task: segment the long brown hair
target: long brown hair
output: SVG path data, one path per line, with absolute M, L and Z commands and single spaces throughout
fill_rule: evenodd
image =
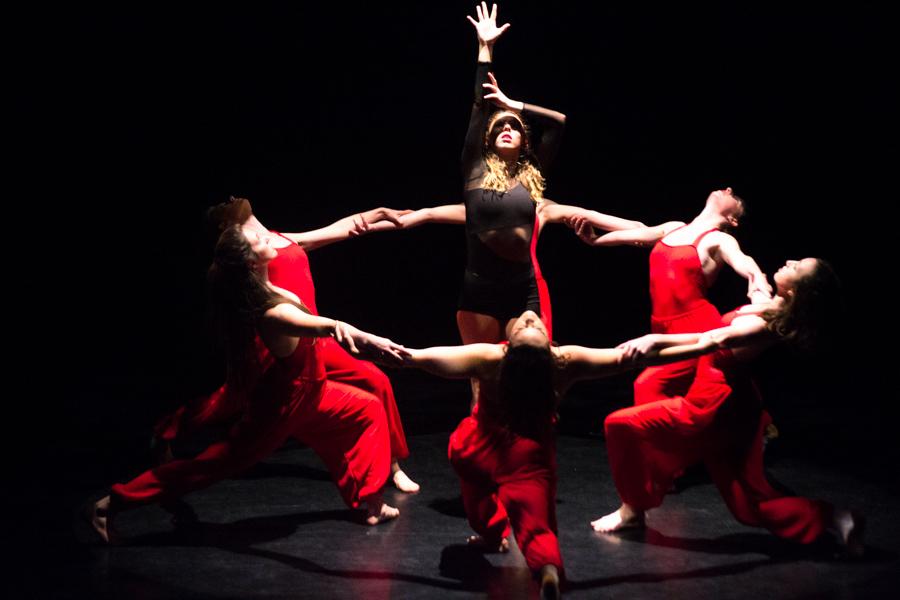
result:
M 216 244 L 213 261 L 208 270 L 207 276 L 213 320 L 225 349 L 229 382 L 239 387 L 245 387 L 258 366 L 258 358 L 254 349 L 257 320 L 269 309 L 281 303 L 292 303 L 289 299 L 272 291 L 259 273 L 253 266 L 257 258 L 239 225 L 230 225 L 223 230 Z
M 538 440 L 545 439 L 551 433 L 558 403 L 557 374 L 564 360 L 553 353 L 550 346 L 536 346 L 528 344 L 509 344 L 500 366 L 497 384 L 497 394 L 484 394 L 479 404 L 479 410 L 488 419 L 501 428 L 521 436 Z
M 822 259 L 816 259 L 816 267 L 810 274 L 795 283 L 792 294 L 787 297 L 781 308 L 765 311 L 762 316 L 767 322 L 767 328 L 792 345 L 803 350 L 812 349 L 828 341 L 836 318 L 843 312 L 843 302 L 840 282 L 831 265 Z

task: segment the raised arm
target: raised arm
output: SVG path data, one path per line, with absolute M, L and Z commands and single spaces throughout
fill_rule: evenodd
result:
M 573 228 L 580 239 L 591 246 L 611 246 L 626 245 L 649 246 L 654 244 L 676 228 L 683 226 L 684 222 L 674 221 L 667 222 L 654 226 L 643 226 L 627 229 L 622 229 L 599 236 L 593 228 L 597 227 L 602 229 L 604 224 L 603 220 L 594 220 L 590 215 L 565 219 L 566 224 Z
M 609 231 L 629 230 L 639 228 L 647 228 L 644 224 L 638 221 L 628 220 L 575 206 L 559 204 L 545 198 L 538 206 L 538 213 L 542 223 L 566 223 L 579 219 L 583 219 L 594 227 Z
M 459 346 L 435 347 L 420 349 L 405 349 L 408 354 L 404 361 L 404 365 L 418 368 L 439 376 L 447 378 L 483 378 L 491 375 L 504 356 L 504 351 L 501 345 L 480 343 Z
M 412 212 L 408 210 L 398 210 L 381 207 L 343 218 L 325 227 L 301 233 L 285 233 L 284 235 L 308 251 L 312 250 L 365 233 L 375 224 L 380 224 L 385 228 L 396 228 L 403 227 L 402 217 Z
M 721 257 L 737 273 L 748 280 L 748 289 L 747 296 L 755 303 L 763 302 L 771 299 L 772 289 L 765 276 L 753 258 L 745 254 L 734 237 L 724 232 L 716 232 L 709 237 L 716 236 L 713 240 Z
M 482 156 L 481 151 L 483 135 L 490 111 L 490 104 L 484 99 L 484 84 L 489 83 L 489 74 L 491 67 L 493 47 L 497 40 L 509 27 L 508 23 L 500 27 L 496 25 L 497 5 L 493 5 L 492 11 L 488 11 L 486 2 L 481 2 L 476 8 L 477 20 L 468 15 L 467 18 L 474 26 L 478 40 L 478 62 L 475 81 L 474 101 L 462 153 L 461 165 L 465 182 L 478 178 L 482 175 Z
M 524 114 L 529 116 L 530 120 L 541 122 L 541 139 L 535 143 L 534 153 L 538 160 L 541 169 L 546 170 L 556 156 L 561 140 L 566 118 L 563 113 L 508 98 L 501 90 L 494 74 L 489 72 L 488 77 L 489 81 L 482 84 L 484 91 L 489 92 L 482 97 L 490 101 L 500 109 Z

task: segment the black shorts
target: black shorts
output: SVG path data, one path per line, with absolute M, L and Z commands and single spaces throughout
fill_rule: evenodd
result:
M 528 264 L 528 269 L 514 278 L 492 279 L 469 270 L 465 271 L 458 305 L 458 309 L 488 315 L 504 323 L 509 320 L 518 317 L 527 309 L 540 314 L 540 301 L 537 284 L 533 268 Z

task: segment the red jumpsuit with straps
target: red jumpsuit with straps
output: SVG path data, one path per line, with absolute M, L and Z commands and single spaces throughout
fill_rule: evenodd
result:
M 347 352 L 333 338 L 320 338 L 319 356 L 324 366 L 326 379 L 350 385 L 373 394 L 383 403 L 387 418 L 392 458 L 396 460 L 408 457 L 409 453 L 402 424 L 391 384 L 387 376 L 371 362 L 356 359 Z M 232 390 L 225 384 L 210 396 L 201 398 L 161 421 L 157 428 L 157 435 L 163 439 L 172 440 L 181 433 L 216 423 L 226 423 L 238 417 L 246 401 L 243 395 Z M 298 244 L 292 242 L 289 246 L 277 249 L 278 256 L 269 263 L 269 278 L 273 284 L 295 293 L 312 314 L 318 315 L 315 299 L 315 289 L 307 254 Z
M 390 469 L 389 441 L 384 411 L 380 402 L 371 394 L 346 384 L 326 380 L 324 364 L 321 358 L 322 338 L 301 338 L 295 351 L 286 358 L 274 358 L 258 338 L 256 344 L 258 367 L 246 394 L 231 394 L 232 400 L 241 397 L 247 400 L 239 409 L 240 416 L 223 440 L 214 443 L 193 459 L 173 461 L 147 471 L 128 483 L 113 485 L 111 492 L 112 501 L 119 511 L 154 502 L 165 502 L 237 474 L 264 459 L 292 436 L 311 447 L 323 460 L 346 503 L 354 508 L 365 498 L 380 491 L 387 479 Z
M 481 415 L 477 403 L 470 416 L 464 419 L 451 436 L 448 451 L 451 464 L 460 478 L 462 496 L 468 520 L 472 528 L 491 546 L 499 545 L 501 539 L 509 535 L 511 528 L 529 567 L 534 570 L 551 563 L 563 574 L 563 565 L 559 546 L 557 521 L 555 512 L 557 479 L 556 446 L 552 433 L 539 440 L 515 434 L 492 423 Z
M 657 242 L 650 254 L 650 292 L 652 308 L 651 329 L 653 333 L 671 334 L 704 332 L 720 326 L 721 316 L 718 310 L 706 299 L 707 281 L 701 265 L 697 247 L 702 238 L 717 229 L 710 229 L 700 234 L 690 245 L 670 246 L 661 240 Z M 684 395 L 693 381 L 699 359 L 690 359 L 669 364 L 647 368 L 636 379 L 634 385 L 634 397 L 636 405 Z
M 730 510 L 741 523 L 769 529 L 778 536 L 803 543 L 810 543 L 820 536 L 831 519 L 833 510 L 830 504 L 801 497 L 789 496 L 775 490 L 766 479 L 763 466 L 763 434 L 769 419 L 762 407 L 762 400 L 745 364 L 738 362 L 730 350 L 723 349 L 699 359 L 696 376 L 686 395 L 648 403 L 616 411 L 607 417 L 605 426 L 608 454 L 614 481 L 622 501 L 641 511 L 659 506 L 677 474 L 691 464 L 702 461 Z M 721 323 L 728 325 L 737 311 L 727 314 Z

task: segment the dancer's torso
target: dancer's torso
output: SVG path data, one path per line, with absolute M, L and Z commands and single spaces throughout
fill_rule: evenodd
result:
M 670 245 L 661 240 L 657 242 L 650 254 L 650 290 L 654 333 L 684 333 L 708 330 L 719 326 L 721 317 L 716 309 L 706 298 L 709 282 L 703 270 L 697 248 L 703 237 L 716 230 L 712 229 L 701 233 L 692 243 L 683 245 Z
M 296 294 L 313 315 L 318 315 L 315 299 L 315 289 L 307 254 L 299 245 L 291 241 L 289 245 L 277 249 L 278 255 L 268 264 L 269 278 L 273 284 Z M 276 232 L 270 232 L 274 235 L 283 236 Z

